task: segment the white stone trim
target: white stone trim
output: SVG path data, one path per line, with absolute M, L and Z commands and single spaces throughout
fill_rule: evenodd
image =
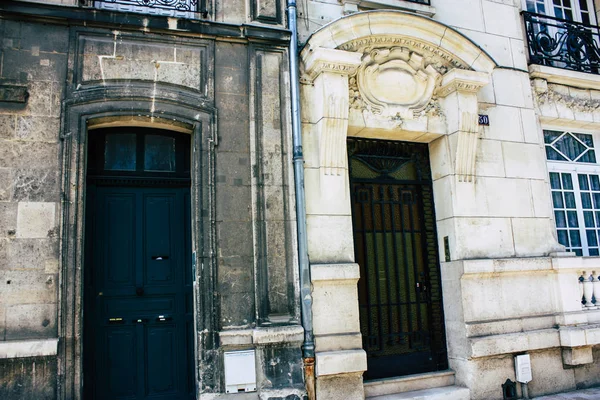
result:
M 304 78 L 311 82 L 324 72 L 329 72 L 344 75 L 353 75 L 361 63 L 362 54 L 360 53 L 324 48 L 317 48 L 307 53 L 303 59 L 305 72 Z
M 304 330 L 302 326 L 296 325 L 291 326 L 269 327 L 262 327 L 251 329 L 228 330 L 219 332 L 220 342 L 222 346 L 249 346 L 261 344 L 292 343 L 302 342 L 304 338 Z
M 53 339 L 30 340 L 22 341 L 6 341 L 0 342 L 0 359 L 20 358 L 31 357 L 53 356 L 57 355 L 58 343 L 59 338 Z
M 530 79 L 539 78 L 544 79 L 549 83 L 561 84 L 563 85 L 585 89 L 589 89 L 600 90 L 600 75 L 586 73 L 557 68 L 533 64 L 529 66 Z
M 336 351 L 320 352 L 316 354 L 316 376 L 334 375 L 338 374 L 362 372 L 367 370 L 367 362 L 366 351 L 362 350 L 348 350 Z
M 360 277 L 360 272 L 359 265 L 355 263 L 349 263 L 345 264 L 311 264 L 311 281 L 314 282 L 324 281 L 345 280 L 357 281 Z

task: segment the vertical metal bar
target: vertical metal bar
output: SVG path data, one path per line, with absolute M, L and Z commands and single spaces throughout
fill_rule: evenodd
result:
M 387 234 L 385 212 L 385 208 L 389 205 L 385 198 L 385 193 L 384 184 L 379 185 L 380 205 L 380 210 L 382 225 L 382 230 L 381 234 L 383 239 L 383 244 L 385 264 L 385 271 L 386 275 L 385 277 L 387 290 L 388 326 L 388 342 L 392 340 L 393 326 L 392 299 L 391 300 L 392 291 L 390 275 L 390 266 L 387 242 Z
M 395 224 L 396 219 L 395 216 L 395 207 L 400 203 L 394 200 L 394 195 L 396 186 L 388 185 L 391 204 L 390 208 L 391 212 L 390 213 L 392 234 L 393 244 L 393 249 L 394 265 L 396 273 L 396 282 L 397 288 L 396 293 L 397 299 L 397 303 L 396 307 L 398 315 L 398 328 L 397 333 L 402 333 L 402 318 L 401 293 L 400 270 L 398 259 L 399 256 L 397 248 L 397 234 Z
M 355 215 L 358 213 L 353 213 L 353 217 L 357 222 L 360 218 L 362 228 L 356 233 L 360 233 L 363 244 L 363 259 L 359 261 L 357 256 L 357 262 L 361 262 L 365 272 L 360 278 L 364 280 L 364 284 L 366 287 L 366 309 L 368 326 L 367 337 L 367 346 L 369 337 L 373 334 L 373 320 L 371 317 L 371 302 L 369 289 L 370 285 L 369 272 L 366 254 L 367 245 L 366 232 L 365 207 L 365 200 L 360 197 L 362 187 L 358 184 L 354 184 L 353 190 L 354 202 L 360 205 L 360 215 Z M 359 305 L 360 307 L 364 307 L 363 305 Z M 358 225 L 356 222 L 354 226 Z
M 404 200 L 402 194 L 402 189 L 399 187 L 398 192 L 400 208 L 400 221 L 402 229 L 401 231 L 402 233 L 401 237 L 402 239 L 402 252 L 404 264 L 404 270 L 406 295 L 407 301 L 403 304 L 406 306 L 407 324 L 408 324 L 406 332 L 410 334 L 412 331 L 412 321 L 410 295 L 410 278 L 408 270 L 409 269 L 407 253 L 406 236 L 405 224 L 404 205 Z
M 412 246 L 411 250 L 413 255 L 413 268 L 415 283 L 418 281 L 419 277 L 418 273 L 417 258 L 417 251 L 414 219 L 413 212 L 414 206 L 416 202 L 417 193 L 413 188 L 412 193 L 412 200 L 411 204 L 409 208 L 409 215 L 411 231 L 411 242 Z M 416 308 L 417 320 L 417 330 L 420 331 L 422 330 L 422 322 L 420 306 L 420 298 L 416 284 L 413 288 L 415 291 Z
M 372 233 L 374 246 L 373 250 L 374 254 L 374 261 L 375 273 L 376 279 L 375 284 L 377 300 L 378 327 L 379 345 L 380 350 L 383 350 L 383 339 L 381 325 L 382 323 L 381 294 L 379 282 L 379 257 L 377 245 L 377 238 L 375 206 L 376 206 L 375 193 L 373 185 L 370 186 L 371 197 L 372 201 L 371 202 L 372 231 Z

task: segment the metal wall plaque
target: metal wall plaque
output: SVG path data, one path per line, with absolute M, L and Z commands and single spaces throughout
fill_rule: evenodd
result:
M 481 115 L 480 113 L 478 121 L 479 125 L 488 126 L 489 126 L 489 116 L 487 115 Z

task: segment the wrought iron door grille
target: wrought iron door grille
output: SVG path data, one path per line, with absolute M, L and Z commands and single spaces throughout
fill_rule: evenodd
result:
M 530 63 L 590 73 L 598 74 L 600 66 L 600 33 L 597 26 L 593 26 L 580 23 L 529 12 L 521 12 L 524 18 Z
M 348 143 L 351 184 L 353 225 L 356 259 L 360 266 L 359 295 L 360 316 L 363 345 L 368 355 L 369 365 L 366 378 L 374 378 L 439 370 L 447 367 L 439 268 L 437 251 L 431 177 L 427 146 L 411 143 L 350 139 Z

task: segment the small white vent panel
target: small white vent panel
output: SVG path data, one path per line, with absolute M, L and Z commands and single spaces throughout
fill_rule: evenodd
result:
M 252 392 L 256 390 L 255 350 L 249 350 L 247 351 L 233 351 L 224 353 L 225 380 L 226 392 L 227 393 Z

